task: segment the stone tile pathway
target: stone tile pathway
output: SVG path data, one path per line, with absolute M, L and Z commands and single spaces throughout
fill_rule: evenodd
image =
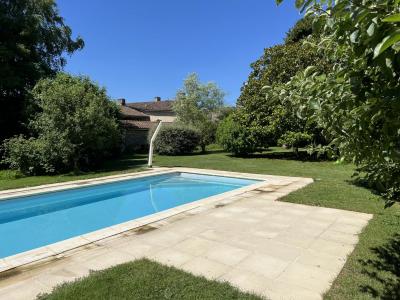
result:
M 192 273 L 212 279 L 227 281 L 243 290 L 254 292 L 268 299 L 322 299 L 322 295 L 329 287 L 341 270 L 348 256 L 353 250 L 358 240 L 358 235 L 371 219 L 371 215 L 354 212 L 280 202 L 275 199 L 305 185 L 304 182 L 295 181 L 290 184 L 271 186 L 238 195 L 211 207 L 201 207 L 146 226 L 142 229 L 129 231 L 64 253 L 39 263 L 8 271 L 0 280 L 0 299 L 33 299 L 38 293 L 49 291 L 57 284 L 87 275 L 90 270 L 98 270 L 139 258 L 146 257 L 167 265 L 171 265 Z

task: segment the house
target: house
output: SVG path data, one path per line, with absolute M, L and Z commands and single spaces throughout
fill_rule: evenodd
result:
M 176 116 L 173 110 L 173 100 L 161 100 L 161 97 L 155 97 L 153 101 L 137 102 L 128 102 L 124 99 L 118 99 L 117 102 L 120 107 L 121 118 L 120 122 L 121 122 L 125 131 L 124 143 L 126 147 L 136 150 L 139 149 L 147 148 L 149 131 L 161 121 L 168 123 L 175 122 Z

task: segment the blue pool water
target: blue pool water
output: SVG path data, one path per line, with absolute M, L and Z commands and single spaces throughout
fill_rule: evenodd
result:
M 185 173 L 170 173 L 159 175 L 98 185 L 5 200 L 0 200 L 0 258 L 19 253 L 103 228 L 145 216 L 187 203 L 249 185 L 258 182 L 253 180 Z

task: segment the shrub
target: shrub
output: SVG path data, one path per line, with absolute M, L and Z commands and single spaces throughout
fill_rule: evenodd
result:
M 107 96 L 104 89 L 102 89 L 85 77 L 75 77 L 61 73 L 52 79 L 40 80 L 31 93 L 40 112 L 28 123 L 34 137 L 26 139 L 20 136 L 7 140 L 4 145 L 5 156 L 4 161 L 12 168 L 27 174 L 56 173 L 80 169 L 94 166 L 104 158 L 109 156 L 117 151 L 120 144 L 120 132 L 118 122 L 118 108 Z
M 245 127 L 242 123 L 235 119 L 235 115 L 233 114 L 223 120 L 219 125 L 217 131 L 217 143 L 221 145 L 225 150 L 230 152 L 236 155 L 246 155 L 255 152 L 257 149 L 257 143 L 254 137 L 251 133 L 249 129 Z
M 282 135 L 280 139 L 278 141 L 278 145 L 283 146 L 285 146 L 289 148 L 292 148 L 295 153 L 298 153 L 298 148 L 307 146 L 311 141 L 312 140 L 312 136 L 310 134 L 301 132 L 295 132 L 289 131 Z
M 154 145 L 155 150 L 158 154 L 165 155 L 179 155 L 183 154 L 192 153 L 196 148 L 199 144 L 200 140 L 200 133 L 196 130 L 190 127 L 184 125 L 178 124 L 167 126 L 162 126 L 155 140 Z M 152 132 L 151 130 L 149 137 L 151 139 Z
M 203 153 L 206 151 L 206 146 L 211 144 L 215 142 L 215 138 L 217 126 L 216 122 L 211 121 L 207 120 L 203 120 L 205 121 L 199 124 L 198 124 L 197 128 L 199 131 L 200 135 L 200 139 L 199 144 Z
M 4 153 L 4 163 L 8 164 L 11 169 L 17 170 L 24 174 L 31 175 L 35 175 L 47 173 L 53 173 L 64 169 L 65 161 L 67 161 L 72 149 L 70 149 L 63 139 L 57 138 L 42 137 L 36 138 L 26 138 L 21 135 L 5 140 L 3 147 Z

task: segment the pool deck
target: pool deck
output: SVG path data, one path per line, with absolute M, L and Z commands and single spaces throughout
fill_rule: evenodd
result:
M 132 221 L 110 227 L 91 233 L 0 260 L 0 299 L 34 299 L 38 293 L 49 292 L 55 285 L 87 275 L 90 270 L 98 270 L 122 263 L 145 257 L 212 279 L 227 281 L 245 291 L 251 291 L 270 299 L 321 299 L 341 270 L 346 260 L 358 241 L 358 236 L 373 215 L 355 212 L 281 202 L 275 200 L 312 183 L 312 179 L 184 168 L 156 168 L 149 171 L 15 190 L 0 191 L 0 199 L 10 197 L 78 187 L 177 171 L 266 180 L 256 184 L 187 204 Z

